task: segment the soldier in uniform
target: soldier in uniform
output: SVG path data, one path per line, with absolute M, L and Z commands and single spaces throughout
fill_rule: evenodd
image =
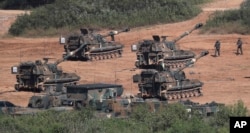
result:
M 236 52 L 237 56 L 239 54 L 243 55 L 242 46 L 243 42 L 242 42 L 241 38 L 238 38 L 237 45 L 236 43 L 237 47 L 237 54 Z M 240 50 L 240 54 L 239 52 Z
M 218 39 L 215 43 L 214 48 L 215 46 L 215 56 L 220 56 L 220 41 Z

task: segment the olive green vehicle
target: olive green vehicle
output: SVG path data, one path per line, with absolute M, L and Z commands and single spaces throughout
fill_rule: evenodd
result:
M 11 67 L 11 73 L 15 75 L 16 75 L 16 80 L 15 89 L 18 91 L 24 90 L 31 91 L 43 91 L 60 88 L 61 86 L 65 86 L 73 84 L 77 84 L 75 83 L 80 80 L 80 77 L 74 73 L 67 73 L 63 72 L 61 68 L 57 65 L 65 61 L 79 51 L 79 50 L 83 48 L 81 47 L 69 53 L 63 58 L 51 63 L 47 61 L 51 58 L 44 58 L 43 60 L 29 61 L 21 62 L 17 65 Z
M 16 108 L 18 108 L 18 106 L 17 106 L 12 103 L 8 101 L 6 101 L 0 100 L 0 114 L 10 114 L 15 112 Z
M 193 102 L 189 100 L 184 100 L 186 101 L 179 101 L 179 103 L 183 105 L 188 109 L 186 110 L 192 114 L 200 114 L 202 116 L 206 116 L 204 117 L 215 115 L 219 110 L 220 112 L 220 107 L 224 106 L 224 104 L 218 103 L 214 101 L 213 101 L 209 103 L 202 104 L 195 102 Z
M 17 106 L 12 103 L 8 101 L 0 100 L 0 116 L 1 114 L 8 115 L 32 115 L 43 111 L 47 111 L 45 109 L 31 108 Z M 57 107 L 53 108 L 50 108 L 50 110 L 61 111 L 72 111 L 73 109 L 74 108 L 66 107 Z
M 144 40 L 137 43 L 139 44 L 135 44 L 131 46 L 131 51 L 136 52 L 136 56 L 137 58 L 135 64 L 136 67 L 142 69 L 148 69 L 153 68 L 159 64 L 159 62 L 164 62 L 165 66 L 167 66 L 171 68 L 176 68 L 184 66 L 186 62 L 188 62 L 196 57 L 195 53 L 191 51 L 187 50 L 183 50 L 179 49 L 176 45 L 176 42 L 193 32 L 193 31 L 202 27 L 203 25 L 202 23 L 198 23 L 190 30 L 183 33 L 183 34 L 176 38 L 172 41 L 167 41 L 166 36 L 162 36 L 162 41 L 159 35 L 155 35 L 153 36 L 153 40 Z
M 94 31 L 89 29 L 83 28 L 85 29 L 80 29 L 81 33 L 81 34 L 76 33 L 68 36 L 67 38 L 61 37 L 60 40 L 60 44 L 64 45 L 65 54 L 64 52 L 63 57 L 73 51 L 79 48 L 79 47 L 83 47 L 75 54 L 69 59 L 74 59 L 86 61 L 89 60 L 100 60 L 121 57 L 122 55 L 124 45 L 120 43 L 115 41 L 115 37 L 114 36 L 121 33 L 130 31 L 129 27 L 125 29 L 120 31 L 112 31 L 104 35 L 99 34 L 92 32 Z M 107 37 L 111 37 L 111 41 L 107 41 L 105 38 Z
M 76 108 L 80 108 L 84 107 L 88 105 L 96 109 L 97 110 L 111 110 L 111 107 L 109 103 L 113 101 L 116 97 L 120 97 L 123 93 L 123 89 L 122 85 L 110 84 L 98 83 L 94 83 L 96 84 L 87 84 L 71 85 L 58 89 L 55 91 L 49 91 L 32 96 L 29 101 L 28 107 L 33 108 L 45 108 L 45 109 L 53 107 L 70 106 Z
M 202 90 L 203 83 L 200 81 L 196 79 L 190 79 L 186 78 L 185 72 L 182 70 L 194 64 L 194 62 L 201 58 L 202 57 L 206 56 L 210 52 L 206 51 L 202 51 L 200 55 L 198 55 L 192 60 L 188 62 L 182 67 L 175 70 L 170 69 L 165 67 L 163 62 L 162 65 L 158 65 L 157 68 L 159 69 L 150 69 L 142 70 L 140 74 L 137 74 L 133 76 L 133 81 L 138 84 L 139 89 L 139 93 L 138 96 L 143 98 L 144 99 L 157 98 L 161 100 L 174 100 L 202 95 L 201 88 Z

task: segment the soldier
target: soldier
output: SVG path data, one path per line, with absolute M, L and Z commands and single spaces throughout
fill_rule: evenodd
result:
M 215 48 L 215 56 L 220 56 L 220 42 L 221 41 L 217 40 L 214 46 Z
M 238 38 L 237 45 L 236 43 L 237 47 L 237 54 L 236 52 L 237 56 L 239 54 L 243 55 L 242 46 L 243 43 L 242 42 L 241 38 Z M 240 50 L 240 54 L 239 52 Z

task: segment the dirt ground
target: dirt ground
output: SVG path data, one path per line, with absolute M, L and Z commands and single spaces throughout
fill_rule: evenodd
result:
M 233 104 L 238 100 L 242 100 L 250 110 L 250 51 L 250 47 L 248 43 L 250 40 L 250 35 L 239 35 L 235 34 L 219 35 L 208 34 L 204 35 L 198 34 L 198 30 L 194 32 L 185 38 L 178 42 L 181 48 L 187 50 L 191 50 L 198 54 L 203 50 L 209 50 L 210 54 L 207 56 L 199 60 L 193 67 L 185 69 L 187 77 L 191 79 L 198 79 L 204 82 L 203 93 L 203 97 L 195 97 L 190 99 L 197 102 L 204 103 L 214 101 L 229 104 Z M 136 94 L 138 91 L 137 85 L 132 83 L 132 76 L 141 70 L 131 71 L 135 67 L 134 62 L 136 58 L 135 53 L 130 52 L 130 46 L 143 39 L 151 39 L 151 36 L 157 34 L 170 36 L 169 39 L 173 39 L 187 30 L 191 29 L 194 25 L 200 22 L 205 22 L 215 10 L 237 9 L 244 0 L 216 0 L 212 3 L 210 3 L 203 6 L 203 12 L 193 19 L 181 22 L 169 24 L 162 24 L 151 26 L 136 28 L 127 33 L 121 34 L 116 37 L 116 40 L 125 44 L 125 47 L 123 57 L 111 60 L 107 60 L 95 62 L 67 61 L 60 64 L 63 70 L 67 72 L 76 72 L 81 78 L 80 83 L 96 83 L 98 82 L 122 84 L 125 88 L 125 94 Z M 32 61 L 46 57 L 53 57 L 57 59 L 62 58 L 63 47 L 58 42 L 58 38 L 13 38 L 9 38 L 4 35 L 7 31 L 10 25 L 14 21 L 16 16 L 25 11 L 0 11 L 0 38 L 0 100 L 8 100 L 20 106 L 27 106 L 28 100 L 32 95 L 36 95 L 36 93 L 28 92 L 15 92 L 14 85 L 16 82 L 15 75 L 12 75 L 10 70 L 11 66 L 16 65 L 21 61 Z M 244 55 L 237 56 L 235 53 L 236 51 L 236 42 L 238 37 L 241 37 L 244 43 L 243 47 Z M 217 39 L 221 40 L 221 57 L 213 57 L 214 51 L 214 44 Z

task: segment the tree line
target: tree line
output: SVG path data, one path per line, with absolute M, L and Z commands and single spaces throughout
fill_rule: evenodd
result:
M 38 7 L 46 4 L 50 4 L 55 2 L 55 0 L 0 0 L 0 8 L 3 9 L 29 9 Z
M 73 0 L 55 0 L 55 2 L 51 4 L 47 4 L 43 6 L 33 9 L 30 14 L 26 14 L 19 16 L 15 22 L 9 29 L 9 33 L 16 36 L 27 33 L 36 31 L 40 31 L 36 34 L 43 34 L 40 32 L 50 32 L 49 30 L 56 32 L 61 29 L 77 29 L 80 27 L 103 28 L 110 28 L 133 27 L 149 25 L 163 23 L 175 22 L 184 20 L 189 19 L 197 15 L 202 10 L 196 5 L 210 1 L 208 0 L 188 0 L 190 1 L 182 0 L 139 0 Z

